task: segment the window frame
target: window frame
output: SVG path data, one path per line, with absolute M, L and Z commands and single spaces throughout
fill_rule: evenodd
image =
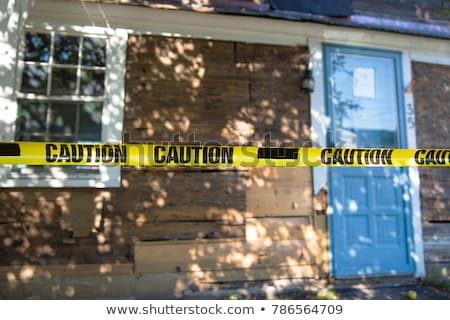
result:
M 27 24 L 20 33 L 20 38 L 16 56 L 15 73 L 10 77 L 14 87 L 14 100 L 8 108 L 6 118 L 10 120 L 6 124 L 4 141 L 14 141 L 16 130 L 16 123 L 19 100 L 76 102 L 85 101 L 103 101 L 101 120 L 101 143 L 121 143 L 124 113 L 125 67 L 128 32 L 123 29 L 118 29 L 94 27 L 86 27 L 66 26 L 38 28 Z M 104 96 L 83 96 L 71 95 L 51 96 L 20 92 L 23 70 L 26 63 L 24 59 L 25 49 L 25 36 L 27 32 L 70 35 L 88 37 L 100 37 L 106 39 L 106 54 Z M 121 168 L 117 166 L 100 166 L 98 171 L 89 173 L 85 172 L 77 172 L 64 167 L 51 167 L 48 175 L 30 174 L 13 172 L 12 165 L 0 166 L 0 187 L 53 187 L 57 188 L 68 187 L 92 187 L 96 188 L 115 187 L 120 187 Z

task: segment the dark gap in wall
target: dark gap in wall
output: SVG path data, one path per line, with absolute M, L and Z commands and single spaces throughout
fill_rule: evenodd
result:
M 251 80 L 249 79 L 248 87 L 249 97 L 248 102 L 250 106 L 252 103 L 252 97 L 251 93 L 252 91 Z

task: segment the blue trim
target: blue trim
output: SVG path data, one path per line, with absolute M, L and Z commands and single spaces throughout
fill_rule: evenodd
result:
M 328 80 L 330 67 L 331 63 L 330 59 L 331 53 L 338 52 L 380 58 L 390 58 L 394 63 L 394 68 L 396 83 L 399 134 L 398 141 L 401 148 L 407 148 L 407 122 L 405 118 L 404 83 L 402 69 L 402 53 L 398 51 L 390 51 L 386 50 L 327 43 L 322 43 L 323 59 L 323 74 L 325 101 L 325 110 L 326 114 L 331 120 L 327 132 L 331 132 L 334 136 L 334 114 L 331 102 L 331 92 L 330 83 Z M 406 218 L 405 228 L 406 227 L 405 233 L 408 257 L 409 261 L 413 266 L 413 273 L 417 268 L 415 261 L 409 253 L 415 252 L 414 239 L 412 209 L 412 205 L 410 201 L 404 201 L 404 210 Z M 335 250 L 334 235 L 334 220 L 328 214 L 329 236 L 331 254 L 330 269 L 330 275 L 335 276 L 335 261 L 334 254 Z M 327 180 L 329 188 L 328 193 L 328 198 L 333 200 L 333 190 L 331 182 L 331 170 L 327 171 Z M 326 143 L 328 147 L 334 146 L 334 138 L 327 134 Z M 410 190 L 410 179 L 406 185 L 408 192 L 411 198 Z M 407 168 L 402 168 L 402 173 L 407 174 Z

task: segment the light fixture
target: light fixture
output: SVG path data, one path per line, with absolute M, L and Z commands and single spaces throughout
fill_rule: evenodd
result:
M 301 86 L 304 91 L 310 93 L 314 92 L 314 80 L 312 70 L 308 69 L 307 69 L 304 74 L 301 81 Z

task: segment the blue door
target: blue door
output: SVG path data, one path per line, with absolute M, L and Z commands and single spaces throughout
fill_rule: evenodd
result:
M 332 260 L 332 274 L 338 277 L 413 273 L 415 268 L 412 258 L 412 242 L 411 231 L 412 221 L 409 199 L 409 182 L 406 168 L 386 167 L 356 167 L 354 168 L 333 168 L 329 170 L 329 196 L 330 214 L 329 218 Z M 405 146 L 404 125 L 402 117 L 401 64 L 401 57 L 400 53 L 330 45 L 325 45 L 324 50 L 327 108 L 331 120 L 328 144 L 337 147 L 356 147 L 400 148 Z

